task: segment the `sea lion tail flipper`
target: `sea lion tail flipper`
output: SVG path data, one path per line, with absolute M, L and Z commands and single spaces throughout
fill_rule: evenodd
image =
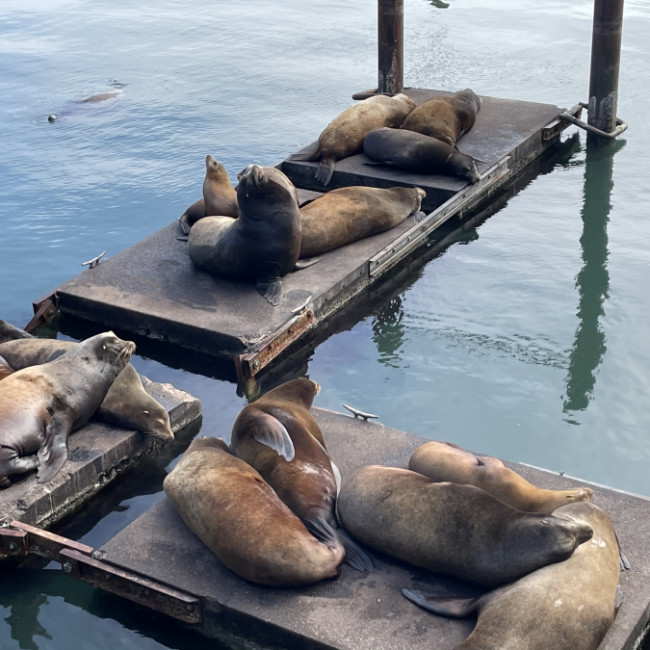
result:
M 455 618 L 464 618 L 476 613 L 481 603 L 481 597 L 462 598 L 445 596 L 441 596 L 419 590 L 414 590 L 403 588 L 402 593 L 405 597 L 424 609 L 439 615 Z
M 189 235 L 190 230 L 190 226 L 188 222 L 187 212 L 178 218 L 178 223 L 180 231 L 184 235 Z
M 371 554 L 362 549 L 358 543 L 342 528 L 338 528 L 337 532 L 339 537 L 345 548 L 346 553 L 344 563 L 356 570 L 360 572 L 372 572 L 375 567 L 375 563 Z
M 322 185 L 327 186 L 330 182 L 334 171 L 335 165 L 335 159 L 331 157 L 323 157 L 320 162 L 315 174 L 315 177 Z
M 251 424 L 251 436 L 258 442 L 267 446 L 283 457 L 288 461 L 294 460 L 295 452 L 293 442 L 285 426 L 275 417 L 267 413 L 262 412 L 256 415 Z
M 256 289 L 271 305 L 276 306 L 280 303 L 283 293 L 283 285 L 281 277 L 276 277 L 272 279 L 268 279 L 260 278 L 256 280 Z
M 52 479 L 64 464 L 68 457 L 68 450 L 67 441 L 74 418 L 69 409 L 61 408 L 61 403 L 45 428 L 45 439 L 43 444 L 37 452 L 38 462 L 37 483 L 45 483 Z

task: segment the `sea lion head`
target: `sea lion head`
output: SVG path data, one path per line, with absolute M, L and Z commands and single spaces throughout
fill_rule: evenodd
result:
M 71 352 L 85 359 L 94 358 L 106 365 L 114 365 L 121 370 L 126 366 L 130 359 L 131 355 L 135 349 L 135 343 L 118 338 L 112 331 L 109 331 L 98 334 L 83 341 Z
M 393 96 L 393 99 L 397 100 L 401 102 L 402 102 L 408 106 L 410 110 L 413 110 L 416 106 L 415 102 L 405 94 L 404 93 L 400 93 Z
M 472 183 L 475 183 L 482 179 L 478 170 L 476 162 L 471 156 L 462 153 L 456 149 L 455 149 L 449 156 L 447 160 L 455 175 L 461 178 L 465 178 Z
M 214 159 L 212 155 L 208 154 L 205 159 L 206 169 L 206 173 L 208 177 L 217 180 L 227 177 L 227 172 L 225 166 L 218 160 Z
M 261 167 L 252 163 L 237 175 L 239 182 L 237 187 L 238 199 L 241 204 L 241 199 L 255 199 L 263 195 L 265 199 L 281 200 L 289 198 L 294 200 L 297 208 L 298 204 L 297 190 L 293 184 L 283 172 L 273 167 Z

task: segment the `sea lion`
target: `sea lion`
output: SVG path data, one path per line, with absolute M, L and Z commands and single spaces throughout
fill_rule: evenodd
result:
M 424 475 L 434 481 L 448 481 L 456 483 L 471 484 L 484 490 L 503 503 L 522 511 L 549 514 L 558 508 L 571 502 L 588 500 L 594 494 L 590 488 L 585 487 L 562 490 L 542 489 L 530 483 L 514 471 L 504 466 L 503 462 L 497 458 L 486 456 L 478 456 L 456 445 L 446 442 L 430 441 L 420 446 L 411 456 L 409 462 L 409 469 Z
M 404 170 L 420 174 L 438 174 L 455 176 L 475 183 L 481 178 L 475 161 L 472 157 L 462 153 L 452 146 L 435 138 L 412 131 L 382 127 L 370 131 L 364 140 L 363 151 L 369 158 L 378 163 L 392 165 Z
M 10 375 L 15 371 L 4 358 L 0 355 L 0 380 Z
M 373 96 L 363 100 L 345 110 L 329 123 L 319 136 L 316 151 L 307 156 L 306 160 L 321 161 L 316 173 L 316 179 L 326 187 L 330 182 L 336 161 L 361 152 L 364 138 L 371 129 L 382 126 L 391 127 L 399 127 L 407 116 L 415 107 L 415 103 L 405 94 L 401 93 L 391 97 L 381 95 Z
M 546 650 L 550 648 L 570 648 L 574 650 L 596 650 L 614 619 L 616 611 L 616 593 L 619 580 L 619 561 L 617 540 L 609 517 L 598 507 L 590 503 L 577 503 L 562 506 L 555 514 L 559 517 L 580 522 L 593 528 L 593 536 L 590 541 L 581 544 L 569 558 L 561 562 L 542 567 L 512 583 L 475 598 L 461 598 L 439 597 L 420 591 L 404 589 L 404 595 L 423 608 L 438 614 L 455 617 L 463 617 L 478 613 L 477 625 L 464 642 L 457 646 L 457 650 Z
M 105 332 L 89 338 L 53 361 L 20 370 L 0 381 L 0 487 L 7 487 L 10 483 L 9 477 L 38 468 L 38 482 L 43 483 L 52 479 L 67 459 L 67 440 L 70 433 L 86 423 L 100 405 L 114 380 L 127 364 L 135 346 L 133 342 L 121 340 L 111 332 Z
M 453 146 L 461 136 L 469 131 L 474 125 L 483 101 L 470 89 L 468 88 L 445 96 L 435 97 L 424 102 L 411 111 L 402 124 L 400 128 L 417 132 L 436 138 Z
M 245 406 L 238 416 L 232 428 L 231 445 L 236 455 L 256 469 L 275 491 L 283 502 L 296 514 L 315 537 L 332 549 L 346 550 L 346 563 L 361 571 L 371 570 L 372 562 L 356 544 L 338 528 L 335 512 L 335 504 L 340 484 L 340 472 L 329 456 L 319 427 L 310 412 L 313 399 L 320 389 L 316 382 L 302 377 L 284 383 L 268 392 L 254 402 Z
M 417 473 L 406 469 L 375 466 L 367 466 L 358 470 L 342 485 L 337 504 L 340 520 L 352 536 L 370 547 L 399 559 L 440 574 L 445 574 L 486 587 L 495 587 L 512 581 L 542 566 L 566 559 L 577 546 L 591 537 L 592 531 L 588 525 L 554 516 L 520 512 L 498 501 L 482 490 L 473 486 L 445 482 L 437 483 Z
M 170 439 L 174 437 L 167 410 L 145 391 L 139 375 L 133 366 L 128 363 L 109 388 L 108 392 L 94 415 L 99 420 L 128 429 L 140 431 L 146 435 L 162 439 Z M 5 357 L 11 367 L 18 370 L 48 362 L 75 348 L 79 343 L 54 339 L 30 337 L 6 341 L 0 344 L 1 354 Z M 10 330 L 6 329 L 7 335 Z
M 233 187 L 224 165 L 209 155 L 205 159 L 206 173 L 203 185 L 203 198 L 191 205 L 179 219 L 180 228 L 184 234 L 188 234 L 191 227 L 197 220 L 207 216 L 229 216 L 235 218 L 239 216 L 239 210 L 236 191 Z
M 305 585 L 336 576 L 344 554 L 343 549 L 333 549 L 320 542 L 309 532 L 301 521 L 281 500 L 255 469 L 230 453 L 225 442 L 221 439 L 204 437 L 193 440 L 177 464 L 163 482 L 163 489 L 187 525 L 216 556 L 230 569 L 247 580 L 267 586 L 290 587 Z
M 281 277 L 294 268 L 300 253 L 301 227 L 296 188 L 283 172 L 273 167 L 261 167 L 257 165 L 250 165 L 238 175 L 237 195 L 240 214 L 238 219 L 222 216 L 207 217 L 197 222 L 189 232 L 188 249 L 191 260 L 198 268 L 232 280 L 255 281 L 258 292 L 273 305 L 277 305 L 281 299 L 283 290 Z
M 331 191 L 311 201 L 300 208 L 302 231 L 301 258 L 313 257 L 374 234 L 389 230 L 420 210 L 422 201 L 426 195 L 425 191 L 419 188 L 396 187 L 388 189 L 374 188 L 359 186 L 352 186 Z

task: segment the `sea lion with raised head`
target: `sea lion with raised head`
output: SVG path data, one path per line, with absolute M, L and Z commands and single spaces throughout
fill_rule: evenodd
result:
M 173 439 L 174 435 L 171 428 L 169 415 L 166 409 L 144 389 L 140 376 L 132 365 L 128 363 L 109 388 L 108 392 L 93 417 L 99 420 L 131 430 L 139 431 L 148 436 L 161 439 Z M 1 355 L 5 356 L 9 364 L 15 371 L 48 362 L 79 346 L 77 342 L 53 339 L 30 337 L 6 341 L 0 344 Z M 7 336 L 11 330 L 6 329 Z
M 550 648 L 578 650 L 597 650 L 616 614 L 616 595 L 619 578 L 619 551 L 616 536 L 609 518 L 604 511 L 591 503 L 577 502 L 559 508 L 555 514 L 560 518 L 576 521 L 593 528 L 593 538 L 577 547 L 573 554 L 564 561 L 543 567 L 509 584 L 476 598 L 456 598 L 407 589 L 403 590 L 405 596 L 420 606 L 437 614 L 458 618 L 479 614 L 475 628 L 463 643 L 457 646 L 455 650 L 546 650 Z
M 361 186 L 352 186 L 331 191 L 301 206 L 300 211 L 302 229 L 301 258 L 316 256 L 366 237 L 389 230 L 420 210 L 422 201 L 427 194 L 420 188 L 397 187 L 386 189 Z
M 102 402 L 114 380 L 127 364 L 135 346 L 133 342 L 121 340 L 111 332 L 105 332 L 87 339 L 71 350 L 52 361 L 18 371 L 0 381 L 0 487 L 8 487 L 11 477 L 38 468 L 38 482 L 43 483 L 52 479 L 66 461 L 68 453 L 67 443 L 69 434 L 87 422 Z
M 278 305 L 282 297 L 282 277 L 294 268 L 300 254 L 301 226 L 296 188 L 283 172 L 273 167 L 261 167 L 257 165 L 249 165 L 238 176 L 237 196 L 240 214 L 238 219 L 222 216 L 205 217 L 195 224 L 189 232 L 188 251 L 191 259 L 195 266 L 205 271 L 228 279 L 246 282 L 255 281 L 258 292 L 273 305 Z
M 239 210 L 236 191 L 231 182 L 225 167 L 221 162 L 214 159 L 211 155 L 207 155 L 205 162 L 206 173 L 203 185 L 203 198 L 191 205 L 178 220 L 181 229 L 184 234 L 188 234 L 192 225 L 198 220 L 206 216 L 229 216 L 235 218 L 239 216 Z
M 469 131 L 474 125 L 483 101 L 470 89 L 468 88 L 448 95 L 434 97 L 424 102 L 411 111 L 402 124 L 400 128 L 418 132 L 435 138 L 453 146 L 461 136 Z
M 495 587 L 512 581 L 540 567 L 566 559 L 577 546 L 591 537 L 592 531 L 588 525 L 554 516 L 520 512 L 498 501 L 482 490 L 473 486 L 445 482 L 439 484 L 411 470 L 373 465 L 360 468 L 342 485 L 337 504 L 340 520 L 351 535 L 371 548 L 430 571 L 448 575 L 486 587 Z
M 316 151 L 307 156 L 307 160 L 320 161 L 315 177 L 322 185 L 327 186 L 331 179 L 336 161 L 361 152 L 365 136 L 371 129 L 382 126 L 391 127 L 399 127 L 407 116 L 415 107 L 415 103 L 405 94 L 401 93 L 392 97 L 381 95 L 373 96 L 363 100 L 345 110 L 329 123 L 319 136 Z
M 243 578 L 259 584 L 278 587 L 290 587 L 306 585 L 336 576 L 344 555 L 343 548 L 332 548 L 318 541 L 307 529 L 297 516 L 288 508 L 254 468 L 230 453 L 225 442 L 221 439 L 204 437 L 193 440 L 177 464 L 163 482 L 165 492 L 187 525 L 223 564 Z
M 403 170 L 419 174 L 437 174 L 454 176 L 475 183 L 481 178 L 475 161 L 472 157 L 462 153 L 453 146 L 432 137 L 413 131 L 381 127 L 370 131 L 364 140 L 363 151 L 369 158 L 377 163 L 391 165 Z
M 321 430 L 310 412 L 313 399 L 320 389 L 316 382 L 302 377 L 281 384 L 244 408 L 237 417 L 232 430 L 231 445 L 235 454 L 258 471 L 283 501 L 303 522 L 311 533 L 331 549 L 346 550 L 346 563 L 360 571 L 371 570 L 373 562 L 338 526 L 335 513 L 335 504 L 340 484 L 340 473 L 327 452 Z
M 424 475 L 434 481 L 444 481 L 473 485 L 482 489 L 503 503 L 522 511 L 549 514 L 558 508 L 571 502 L 588 500 L 594 493 L 590 488 L 583 487 L 564 490 L 542 489 L 530 483 L 516 472 L 506 467 L 500 459 L 487 456 L 478 456 L 456 445 L 446 442 L 430 441 L 420 446 L 411 456 L 409 462 L 409 469 Z

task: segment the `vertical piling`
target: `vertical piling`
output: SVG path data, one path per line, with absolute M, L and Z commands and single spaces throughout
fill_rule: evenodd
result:
M 378 92 L 393 95 L 403 92 L 403 0 L 378 0 Z
M 618 91 L 618 84 L 624 0 L 594 0 L 594 19 L 593 24 L 588 113 L 588 123 L 607 133 L 613 132 L 616 126 L 616 118 Z

